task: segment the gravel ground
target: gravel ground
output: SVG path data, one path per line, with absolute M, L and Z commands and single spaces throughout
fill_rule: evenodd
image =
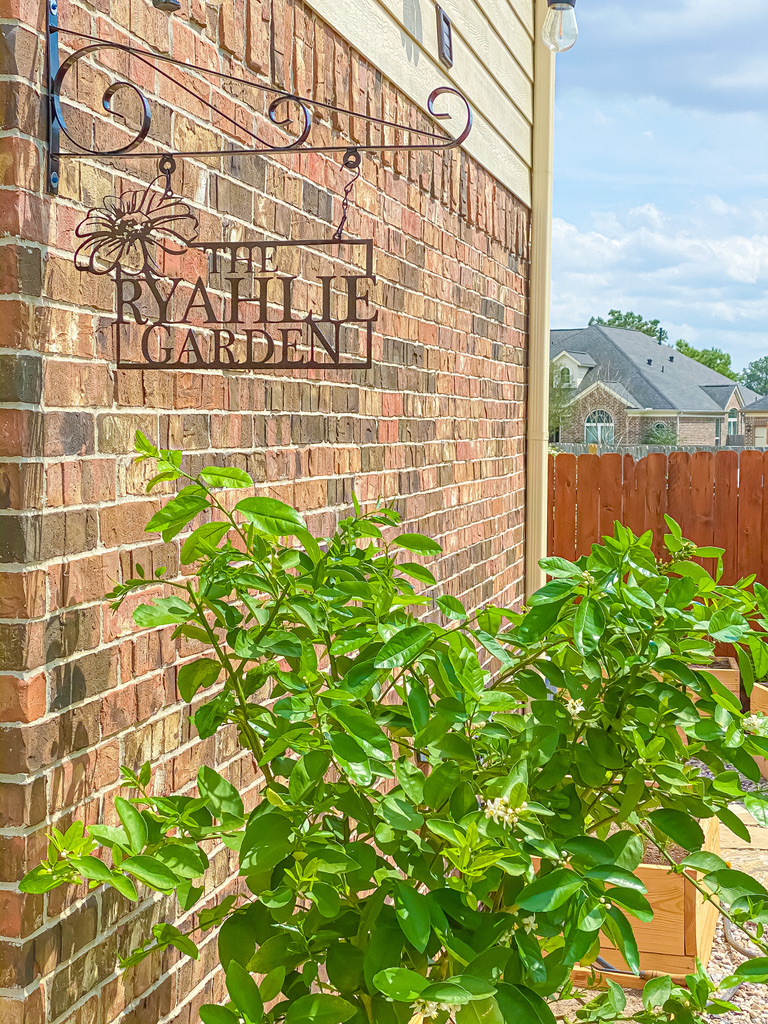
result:
M 730 1000 L 739 1007 L 739 1011 L 730 1011 L 725 1014 L 707 1017 L 714 1022 L 718 1021 L 724 1024 L 768 1024 L 768 993 L 766 986 L 742 985 Z M 728 944 L 725 938 L 721 919 L 718 926 L 712 953 L 709 963 L 709 971 L 714 980 L 718 980 L 728 976 L 745 958 Z

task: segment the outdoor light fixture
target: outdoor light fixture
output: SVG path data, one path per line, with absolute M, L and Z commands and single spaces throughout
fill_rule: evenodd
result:
M 543 40 L 547 47 L 556 52 L 560 52 L 570 49 L 578 39 L 578 29 L 574 9 L 576 0 L 548 0 L 548 9 L 543 28 Z
M 172 14 L 179 10 L 181 6 L 180 0 L 152 0 L 153 6 L 164 13 Z

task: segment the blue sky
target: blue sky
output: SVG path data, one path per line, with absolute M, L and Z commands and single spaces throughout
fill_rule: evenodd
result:
M 610 307 L 629 310 L 663 321 L 672 342 L 680 336 L 699 347 L 717 346 L 731 352 L 737 370 L 768 351 L 768 1 L 759 0 L 577 0 L 580 36 L 575 48 L 557 56 L 552 326 L 561 328 L 585 325 L 592 314 L 606 316 Z

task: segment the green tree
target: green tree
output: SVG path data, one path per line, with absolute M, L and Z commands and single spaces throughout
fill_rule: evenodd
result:
M 550 580 L 521 611 L 489 605 L 474 614 L 439 587 L 422 559 L 438 557 L 442 548 L 426 535 L 398 532 L 399 514 L 381 506 L 343 518 L 330 538 L 314 538 L 298 511 L 269 496 L 253 496 L 253 481 L 242 469 L 211 466 L 187 474 L 180 451 L 160 451 L 139 435 L 140 458 L 157 461 L 157 482 L 183 485 L 151 518 L 146 529 L 179 546 L 184 574 L 168 580 L 162 567 L 117 584 L 110 597 L 116 609 L 130 595 L 151 588 L 132 616 L 141 629 L 173 627 L 173 636 L 194 642 L 176 678 L 198 736 L 237 739 L 263 773 L 264 784 L 248 809 L 235 785 L 205 763 L 199 770 L 195 792 L 169 793 L 153 780 L 151 764 L 121 770 L 125 795 L 114 798 L 115 823 L 50 828 L 45 858 L 20 884 L 25 893 L 43 894 L 62 886 L 110 887 L 135 905 L 149 891 L 176 896 L 188 916 L 184 931 L 164 919 L 120 944 L 124 969 L 172 947 L 195 960 L 205 934 L 216 928 L 227 994 L 198 1009 L 203 1024 L 557 1024 L 548 1003 L 571 997 L 571 970 L 597 962 L 603 933 L 637 977 L 641 965 L 631 919 L 649 922 L 655 914 L 636 871 L 650 845 L 672 874 L 690 870 L 690 883 L 749 939 L 759 954 L 716 983 L 699 964 L 682 989 L 670 978 L 652 979 L 643 992 L 645 1011 L 628 1010 L 615 982 L 576 1012 L 580 1024 L 702 1024 L 704 1012 L 725 1012 L 733 985 L 768 982 L 768 889 L 707 850 L 699 820 L 714 817 L 741 835 L 745 827 L 729 805 L 740 800 L 757 822 L 768 823 L 768 793 L 745 791 L 740 776 L 759 783 L 758 757 L 768 756 L 768 716 L 743 714 L 740 701 L 699 664 L 710 664 L 717 641 L 735 645 L 745 686 L 765 676 L 768 653 L 768 589 L 750 580 L 722 587 L 722 548 L 697 547 L 668 516 L 664 558 L 655 557 L 651 530 L 638 537 L 622 526 L 575 563 L 551 557 L 541 563 Z M 227 896 L 215 896 L 222 846 L 238 867 L 239 883 Z M 715 560 L 714 578 L 697 559 Z M 681 864 L 669 844 L 686 851 Z
M 712 348 L 698 349 L 688 343 L 683 339 L 677 339 L 676 346 L 678 351 L 723 375 L 735 381 L 740 379 L 738 372 L 734 370 L 731 364 L 731 355 L 718 348 Z
M 558 430 L 565 430 L 570 424 L 573 417 L 573 409 L 571 403 L 576 390 L 569 375 L 563 373 L 563 367 L 550 366 L 549 403 L 549 434 L 551 438 L 555 436 Z
M 655 338 L 661 342 L 667 342 L 669 333 L 661 327 L 659 319 L 649 320 L 644 320 L 640 315 L 633 312 L 623 312 L 617 309 L 610 309 L 608 318 L 596 317 L 590 318 L 589 325 L 598 325 L 625 329 L 639 331 Z
M 746 387 L 761 395 L 768 395 L 768 356 L 765 356 L 749 363 L 742 375 L 742 381 Z

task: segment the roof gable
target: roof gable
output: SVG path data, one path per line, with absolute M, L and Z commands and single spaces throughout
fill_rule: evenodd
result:
M 553 331 L 551 335 L 551 352 L 553 357 L 566 349 L 571 354 L 581 349 L 595 360 L 595 366 L 583 378 L 580 390 L 584 390 L 599 380 L 620 382 L 640 409 L 645 409 L 720 414 L 726 409 L 735 390 L 740 407 L 751 402 L 758 397 L 738 383 L 641 332 L 595 325 L 579 330 Z

